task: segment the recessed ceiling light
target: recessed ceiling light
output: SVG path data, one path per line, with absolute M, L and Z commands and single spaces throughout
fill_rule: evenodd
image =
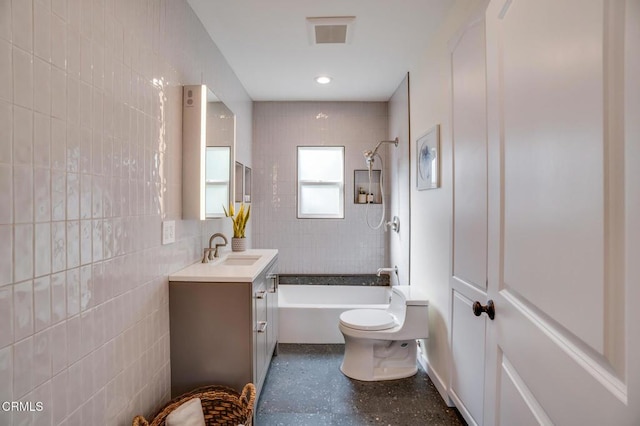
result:
M 315 80 L 318 84 L 322 84 L 324 85 L 330 83 L 332 80 L 332 78 L 328 76 L 319 76 L 315 78 Z

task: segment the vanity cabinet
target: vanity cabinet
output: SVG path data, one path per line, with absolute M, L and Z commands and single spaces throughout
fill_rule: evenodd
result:
M 272 357 L 277 351 L 278 331 L 277 321 L 278 313 L 277 295 L 278 287 L 276 271 L 277 255 L 262 270 L 252 282 L 216 282 L 177 280 L 170 278 L 169 290 L 171 368 L 171 393 L 173 397 L 202 386 L 215 384 L 229 386 L 240 391 L 247 382 L 255 383 L 258 398 Z

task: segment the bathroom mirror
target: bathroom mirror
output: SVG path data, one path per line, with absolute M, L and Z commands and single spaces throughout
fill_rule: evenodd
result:
M 183 219 L 207 219 L 224 217 L 223 205 L 225 208 L 234 201 L 235 127 L 235 114 L 205 85 L 190 85 L 183 88 Z

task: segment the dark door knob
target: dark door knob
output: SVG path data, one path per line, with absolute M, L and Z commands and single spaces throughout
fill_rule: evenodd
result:
M 480 316 L 484 311 L 492 321 L 495 317 L 495 308 L 493 300 L 488 300 L 487 305 L 481 305 L 480 301 L 475 301 L 472 307 L 475 316 Z

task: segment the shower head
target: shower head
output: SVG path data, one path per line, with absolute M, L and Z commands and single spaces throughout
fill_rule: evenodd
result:
M 363 152 L 364 157 L 366 162 L 368 166 L 371 166 L 374 161 L 374 156 L 377 155 L 377 152 L 380 146 L 384 143 L 392 143 L 397 147 L 399 141 L 397 137 L 393 140 L 385 140 L 378 143 L 373 150 L 367 150 Z

